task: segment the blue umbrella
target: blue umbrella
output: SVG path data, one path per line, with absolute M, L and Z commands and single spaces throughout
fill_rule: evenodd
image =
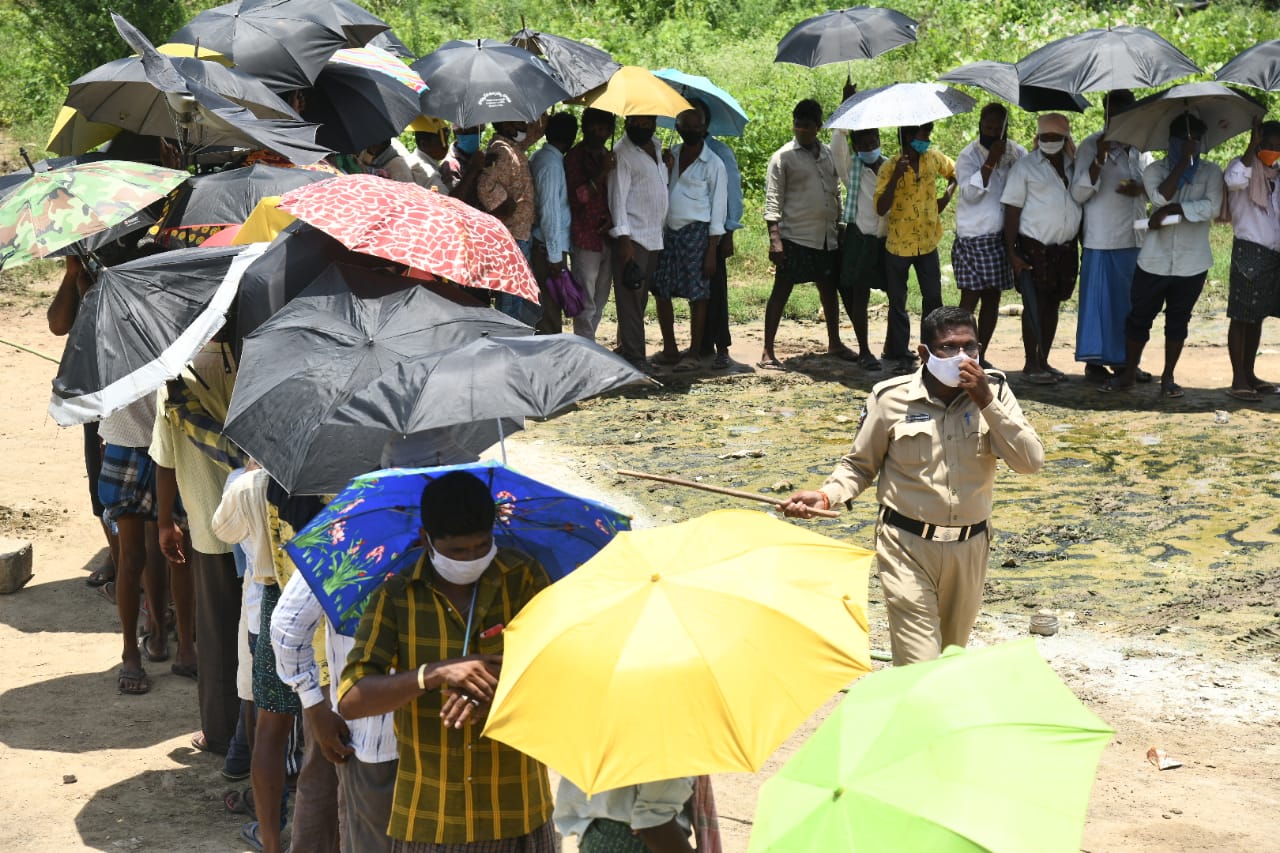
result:
M 713 83 L 706 77 L 688 74 L 673 68 L 665 68 L 651 72 L 687 99 L 696 98 L 703 100 L 710 109 L 711 115 L 708 131 L 713 136 L 742 136 L 749 118 L 737 100 L 730 94 Z M 658 117 L 658 125 L 671 128 L 675 126 L 674 120 L 667 117 Z
M 575 496 L 518 473 L 493 460 L 468 464 L 414 469 L 389 469 L 358 476 L 285 547 L 340 633 L 354 635 L 367 600 L 382 583 L 405 569 L 412 569 L 423 553 L 418 534 L 421 524 L 419 505 L 422 489 L 430 480 L 453 471 L 468 471 L 489 485 L 498 509 L 494 538 L 499 546 L 518 549 L 539 560 L 553 581 L 560 579 L 594 556 L 618 531 L 631 529 L 629 517 L 604 505 Z

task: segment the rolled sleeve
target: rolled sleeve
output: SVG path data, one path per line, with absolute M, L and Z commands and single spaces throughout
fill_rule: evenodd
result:
M 286 585 L 272 615 L 270 628 L 271 642 L 276 658 L 276 671 L 281 680 L 297 693 L 304 709 L 325 702 L 316 656 L 315 637 L 323 617 L 323 608 L 300 573 L 295 573 Z
M 764 219 L 770 223 L 780 222 L 782 218 L 781 200 L 785 192 L 785 176 L 780 153 L 775 153 L 771 158 L 767 167 L 764 212 Z
M 620 161 L 608 177 L 608 204 L 614 223 L 609 232 L 610 236 L 617 238 L 631 236 L 627 213 L 627 201 L 630 190 L 630 175 Z
M 694 781 L 692 777 L 675 779 L 637 785 L 636 796 L 631 815 L 630 826 L 633 831 L 655 828 L 669 823 L 679 815 L 692 795 Z

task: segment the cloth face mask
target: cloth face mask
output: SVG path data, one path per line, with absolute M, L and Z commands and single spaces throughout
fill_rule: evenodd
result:
M 912 139 L 910 143 L 911 148 L 919 154 L 925 153 L 931 147 L 931 140 L 926 140 Z
M 960 365 L 967 360 L 972 360 L 968 355 L 962 352 L 951 358 L 941 358 L 930 353 L 926 366 L 930 373 L 944 385 L 951 388 L 958 387 L 960 375 Z
M 873 165 L 882 158 L 881 148 L 878 147 L 869 151 L 856 151 L 857 155 L 862 162 L 867 165 Z
M 1043 141 L 1039 142 L 1039 147 L 1042 152 L 1048 155 L 1056 154 L 1062 151 L 1065 145 L 1065 140 L 1058 140 L 1053 142 L 1047 142 Z
M 493 560 L 497 552 L 496 543 L 492 543 L 488 553 L 479 559 L 471 560 L 455 560 L 440 553 L 432 543 L 431 563 L 441 577 L 447 582 L 462 586 L 476 582 Z

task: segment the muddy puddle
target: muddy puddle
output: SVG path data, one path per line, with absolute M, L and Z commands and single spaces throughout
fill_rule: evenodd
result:
M 986 601 L 989 611 L 1028 615 L 1044 607 L 1058 612 L 1066 624 L 1146 639 L 1157 635 L 1176 645 L 1234 657 L 1280 659 L 1280 548 L 1278 411 L 1216 413 L 1212 403 L 1189 399 L 1179 406 L 1098 408 L 1098 393 L 1079 381 L 1035 398 L 1015 381 L 1014 388 L 1046 445 L 1046 466 L 1039 476 L 1017 476 L 1001 466 L 993 522 L 996 529 Z M 792 373 L 686 379 L 667 376 L 661 390 L 631 390 L 584 403 L 554 420 L 530 425 L 528 437 L 556 442 L 578 459 L 579 472 L 601 486 L 631 497 L 657 522 L 682 520 L 738 503 L 718 495 L 615 476 L 614 469 L 628 468 L 772 495 L 818 486 L 850 443 L 869 380 L 853 379 L 833 360 L 816 357 L 791 364 Z M 872 547 L 875 498 L 864 494 L 841 519 L 807 522 L 833 537 Z

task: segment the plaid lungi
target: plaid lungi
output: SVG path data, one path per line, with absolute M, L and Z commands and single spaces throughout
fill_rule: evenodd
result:
M 591 822 L 582 835 L 579 845 L 579 853 L 648 853 L 649 847 L 632 830 L 628 824 L 604 818 L 597 818 Z
M 782 257 L 776 266 L 775 279 L 791 285 L 808 282 L 834 282 L 839 258 L 839 249 L 817 249 L 801 245 L 786 239 L 782 239 Z
M 707 300 L 710 296 L 710 279 L 703 275 L 703 262 L 709 241 L 709 224 L 705 222 L 693 222 L 677 230 L 664 227 L 663 244 L 651 285 L 651 292 L 659 298 L 666 299 L 682 298 L 697 301 Z
M 134 515 L 141 516 L 150 521 L 156 521 L 155 465 L 148 452 L 148 448 L 135 448 L 106 444 L 97 485 L 98 497 L 103 506 L 103 520 L 110 526 L 122 515 Z
M 1003 235 L 997 233 L 974 237 L 956 237 L 952 245 L 951 259 L 957 287 L 962 290 L 976 291 L 997 288 L 1004 290 L 1012 289 L 1014 284 L 1012 270 L 1007 258 Z
M 1280 316 L 1280 254 L 1259 244 L 1238 238 L 1233 241 L 1231 259 L 1227 313 L 1229 319 L 1248 324 L 1260 324 L 1268 317 Z
M 278 584 L 264 584 L 260 606 L 261 620 L 253 655 L 252 674 L 254 704 L 257 708 L 280 714 L 301 716 L 302 710 L 299 697 L 293 689 L 283 683 L 276 671 L 276 658 L 270 638 L 271 617 L 281 596 L 281 590 Z
M 544 825 L 528 834 L 511 838 L 475 841 L 469 843 L 437 844 L 426 842 L 412 842 L 393 838 L 391 846 L 392 853 L 560 853 L 560 838 L 551 821 L 547 821 Z

